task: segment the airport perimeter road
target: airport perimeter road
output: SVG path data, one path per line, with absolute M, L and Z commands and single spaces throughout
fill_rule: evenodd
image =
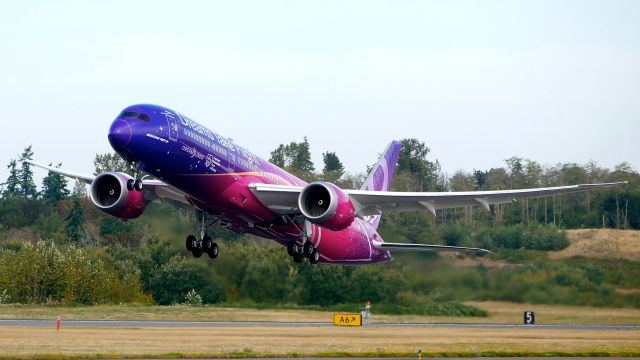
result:
M 64 320 L 60 323 L 65 327 L 117 328 L 183 328 L 206 327 L 278 327 L 333 326 L 332 322 L 285 322 L 263 321 L 151 321 L 129 320 Z M 481 328 L 506 329 L 513 328 L 583 330 L 640 330 L 640 324 L 623 324 L 619 325 L 609 324 L 548 324 L 532 325 L 477 323 L 370 323 L 363 326 L 368 327 L 431 327 L 454 328 Z M 56 320 L 44 319 L 0 319 L 0 326 L 35 327 L 56 327 Z

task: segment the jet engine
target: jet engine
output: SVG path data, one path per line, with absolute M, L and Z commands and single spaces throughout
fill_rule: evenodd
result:
M 305 187 L 301 192 L 298 201 L 298 206 L 301 212 L 307 220 L 320 226 L 328 228 L 332 230 L 341 230 L 351 225 L 356 215 L 356 211 L 354 206 L 347 194 L 335 185 L 327 182 L 313 182 Z
M 90 187 L 90 196 L 92 201 L 99 209 L 112 216 L 123 219 L 133 219 L 139 217 L 145 209 L 145 201 L 143 192 L 136 190 L 128 190 L 127 185 L 127 181 L 134 179 L 127 174 L 114 172 L 110 172 L 101 174 L 94 179 Z

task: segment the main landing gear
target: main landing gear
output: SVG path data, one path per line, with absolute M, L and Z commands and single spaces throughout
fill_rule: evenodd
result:
M 287 245 L 287 251 L 289 255 L 293 258 L 294 262 L 299 263 L 303 261 L 305 257 L 308 258 L 311 264 L 317 264 L 320 258 L 320 254 L 315 246 L 314 247 L 310 240 L 312 232 L 312 225 L 309 221 L 305 221 L 302 225 L 301 232 L 301 238 L 302 244 L 296 241 L 290 241 Z
M 208 254 L 209 258 L 214 259 L 218 257 L 219 251 L 218 246 L 206 232 L 207 228 L 212 225 L 217 221 L 216 219 L 210 220 L 208 214 L 202 211 L 200 219 L 200 240 L 197 239 L 196 236 L 192 235 L 187 236 L 186 241 L 186 247 L 188 251 L 190 251 L 195 258 L 200 258 L 204 253 Z
M 213 259 L 217 258 L 219 253 L 218 245 L 212 241 L 211 237 L 207 234 L 205 234 L 202 240 L 198 240 L 194 235 L 187 236 L 186 241 L 186 246 L 187 250 L 191 251 L 193 256 L 196 258 L 200 258 L 203 254 L 203 253 L 207 253 L 210 258 Z
M 293 258 L 294 262 L 300 263 L 305 259 L 303 258 L 308 258 L 311 264 L 317 264 L 320 258 L 320 254 L 316 248 L 308 241 L 303 245 L 295 241 L 292 241 L 287 244 L 287 251 L 289 255 Z

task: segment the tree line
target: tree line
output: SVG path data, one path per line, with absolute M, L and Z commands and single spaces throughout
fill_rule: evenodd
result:
M 442 171 L 439 162 L 429 158 L 430 149 L 418 139 L 404 139 L 392 189 L 398 191 L 455 191 L 508 189 L 606 181 L 629 181 L 629 186 L 608 190 L 540 199 L 484 209 L 470 208 L 441 211 L 434 217 L 426 212 L 385 213 L 379 231 L 387 241 L 479 246 L 498 251 L 492 256 L 509 261 L 531 263 L 530 267 L 498 270 L 423 268 L 432 264 L 433 254 L 408 255 L 421 259 L 419 269 L 397 262 L 361 267 L 327 266 L 314 267 L 292 263 L 282 248 L 267 241 L 215 227 L 210 234 L 224 246 L 222 256 L 212 263 L 192 260 L 183 249 L 185 235 L 194 232 L 195 220 L 191 214 L 182 213 L 166 205 L 151 204 L 140 219 L 123 221 L 107 216 L 95 208 L 87 197 L 85 184 L 70 185 L 64 177 L 51 172 L 36 186 L 31 165 L 20 160 L 34 158 L 31 145 L 7 165 L 10 174 L 0 190 L 0 302 L 41 303 L 79 303 L 86 304 L 132 302 L 164 304 L 182 303 L 193 290 L 205 303 L 288 304 L 305 306 L 354 308 L 353 304 L 370 300 L 389 311 L 420 313 L 434 308 L 463 313 L 470 313 L 448 302 L 463 300 L 507 300 L 601 305 L 600 298 L 621 306 L 639 306 L 633 300 L 612 290 L 617 287 L 640 287 L 637 264 L 621 264 L 616 269 L 607 264 L 595 264 L 591 269 L 578 262 L 557 262 L 546 259 L 544 251 L 562 249 L 569 244 L 561 229 L 584 227 L 603 227 L 637 229 L 640 225 L 640 193 L 638 172 L 623 163 L 610 170 L 593 163 L 544 166 L 534 161 L 515 157 L 505 160 L 505 167 L 483 170 L 461 171 L 449 176 Z M 305 138 L 300 142 L 279 145 L 271 154 L 270 161 L 309 181 L 320 180 L 331 181 L 345 188 L 359 188 L 367 172 L 347 173 L 336 152 L 324 151 L 322 169 L 317 171 L 312 161 L 309 141 Z M 114 154 L 97 154 L 94 162 L 96 174 L 106 171 L 131 172 L 128 164 Z M 435 273 L 450 282 L 419 276 L 426 273 Z M 535 287 L 535 292 L 523 290 L 518 281 Z M 497 291 L 502 278 L 509 283 Z M 449 304 L 432 307 L 433 302 Z

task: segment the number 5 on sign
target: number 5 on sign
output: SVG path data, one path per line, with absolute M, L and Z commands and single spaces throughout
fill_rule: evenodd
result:
M 362 315 L 355 313 L 335 313 L 334 316 L 334 325 L 339 326 L 362 326 Z
M 535 323 L 535 313 L 531 311 L 525 311 L 524 314 L 524 324 L 527 325 L 534 325 Z

